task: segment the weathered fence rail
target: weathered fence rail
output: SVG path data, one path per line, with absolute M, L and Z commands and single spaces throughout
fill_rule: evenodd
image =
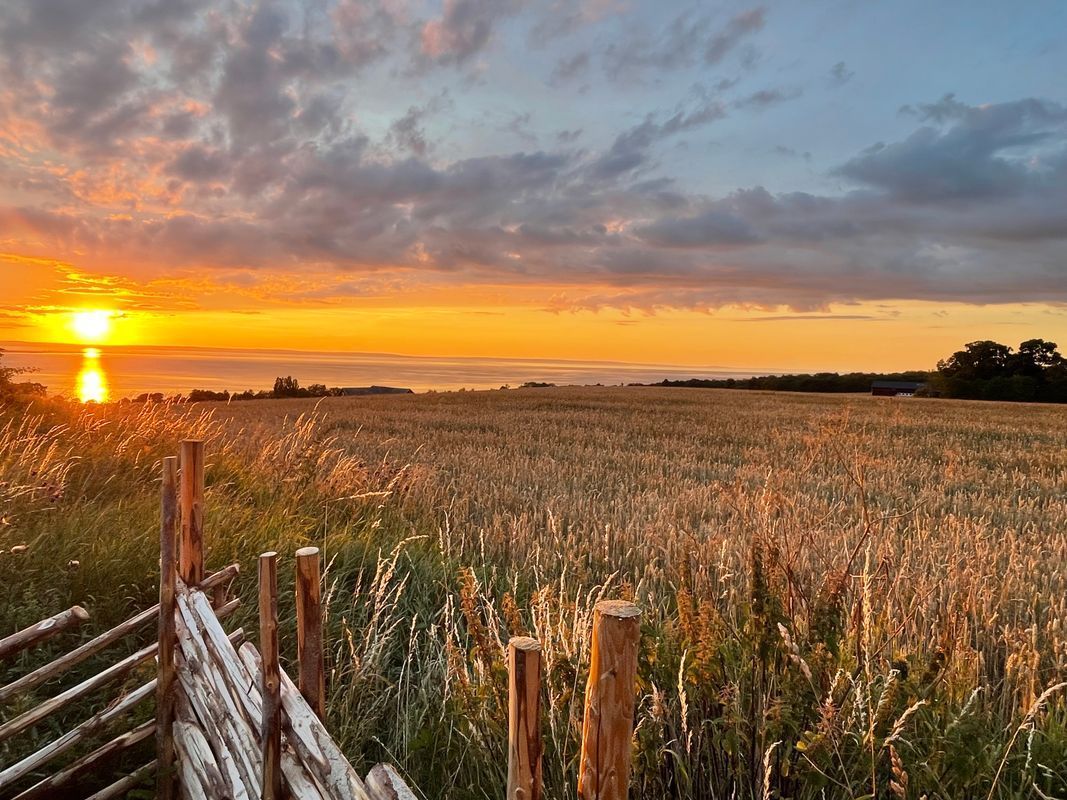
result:
M 181 442 L 181 458 L 163 458 L 161 474 L 160 567 L 159 603 L 1 688 L 0 705 L 7 704 L 157 622 L 157 640 L 0 725 L 0 743 L 43 723 L 64 709 L 129 675 L 138 666 L 155 659 L 157 677 L 119 696 L 101 710 L 13 765 L 0 765 L 0 798 L 70 797 L 85 776 L 98 770 L 101 763 L 155 738 L 155 758 L 92 795 L 91 800 L 118 798 L 155 777 L 157 798 L 301 800 L 415 800 L 416 796 L 392 766 L 378 763 L 362 780 L 326 730 L 320 556 L 316 547 L 296 551 L 297 682 L 286 674 L 279 661 L 277 553 L 263 553 L 258 560 L 259 648 L 246 640 L 242 628 L 227 632 L 221 623 L 241 606 L 239 598 L 229 599 L 229 587 L 240 570 L 236 563 L 210 574 L 204 568 L 204 448 L 200 441 Z M 625 800 L 628 794 L 641 610 L 631 603 L 609 600 L 595 606 L 577 791 L 580 800 Z M 507 800 L 542 800 L 541 645 L 534 639 L 518 636 L 509 642 Z M 76 627 L 89 618 L 88 612 L 76 606 L 0 640 L 0 661 Z M 26 787 L 48 765 L 73 750 L 84 751 L 87 743 L 154 697 L 155 714 Z

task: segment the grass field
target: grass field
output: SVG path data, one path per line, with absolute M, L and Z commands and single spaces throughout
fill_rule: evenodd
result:
M 506 783 L 505 641 L 518 632 L 537 636 L 545 646 L 545 778 L 548 798 L 574 794 L 591 607 L 601 596 L 634 599 L 644 610 L 632 797 L 787 798 L 1067 798 L 1067 457 L 1067 409 L 1049 406 L 698 390 L 588 388 L 519 390 L 374 398 L 76 409 L 54 404 L 0 415 L 0 632 L 8 632 L 76 602 L 94 614 L 85 636 L 151 604 L 157 591 L 158 462 L 186 435 L 208 440 L 207 541 L 209 567 L 240 560 L 242 596 L 254 598 L 254 557 L 267 548 L 282 553 L 286 656 L 294 657 L 291 554 L 299 545 L 320 545 L 327 564 L 329 724 L 360 769 L 382 758 L 396 763 L 427 798 L 499 798 Z M 14 666 L 17 672 L 48 658 L 48 648 Z M 23 700 L 23 708 L 56 691 L 52 685 Z M 241 621 L 254 631 L 254 602 L 248 602 Z M 0 752 L 0 762 L 33 745 L 27 742 Z M 55 731 L 36 731 L 39 744 Z

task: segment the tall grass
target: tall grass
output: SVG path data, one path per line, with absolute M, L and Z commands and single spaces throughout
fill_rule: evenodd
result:
M 0 582 L 0 622 L 7 631 L 78 601 L 90 609 L 97 630 L 152 602 L 155 593 L 158 463 L 185 436 L 208 439 L 207 540 L 210 566 L 236 560 L 250 568 L 257 552 L 316 544 L 325 550 L 330 724 L 353 761 L 389 760 L 399 765 L 427 797 L 499 798 L 506 781 L 504 643 L 523 632 L 541 639 L 545 656 L 545 778 L 549 797 L 570 796 L 575 785 L 591 608 L 603 596 L 631 598 L 644 609 L 633 792 L 638 797 L 1067 797 L 1067 639 L 1067 411 L 1051 407 L 679 390 L 562 389 L 182 407 L 146 406 L 9 410 L 0 423 Z M 290 565 L 283 562 L 283 646 L 294 647 Z M 251 600 L 254 570 L 245 568 L 239 589 Z

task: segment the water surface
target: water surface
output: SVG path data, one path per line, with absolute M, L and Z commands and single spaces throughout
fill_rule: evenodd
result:
M 148 393 L 183 394 L 195 389 L 240 391 L 270 389 L 276 377 L 293 375 L 304 386 L 318 382 L 330 386 L 364 386 L 374 384 L 411 388 L 416 391 L 497 388 L 505 384 L 516 386 L 532 380 L 562 385 L 619 384 L 699 377 L 747 377 L 754 373 L 715 367 L 641 364 L 621 362 L 394 355 L 388 354 L 160 347 L 81 347 L 73 345 L 14 342 L 2 343 L 5 366 L 37 368 L 37 372 L 24 378 L 45 384 L 51 393 L 99 402 Z

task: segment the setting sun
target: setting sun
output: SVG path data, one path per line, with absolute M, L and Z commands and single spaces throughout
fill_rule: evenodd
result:
M 99 342 L 106 338 L 110 331 L 112 312 L 104 310 L 88 310 L 75 312 L 72 319 L 72 328 L 81 342 Z

